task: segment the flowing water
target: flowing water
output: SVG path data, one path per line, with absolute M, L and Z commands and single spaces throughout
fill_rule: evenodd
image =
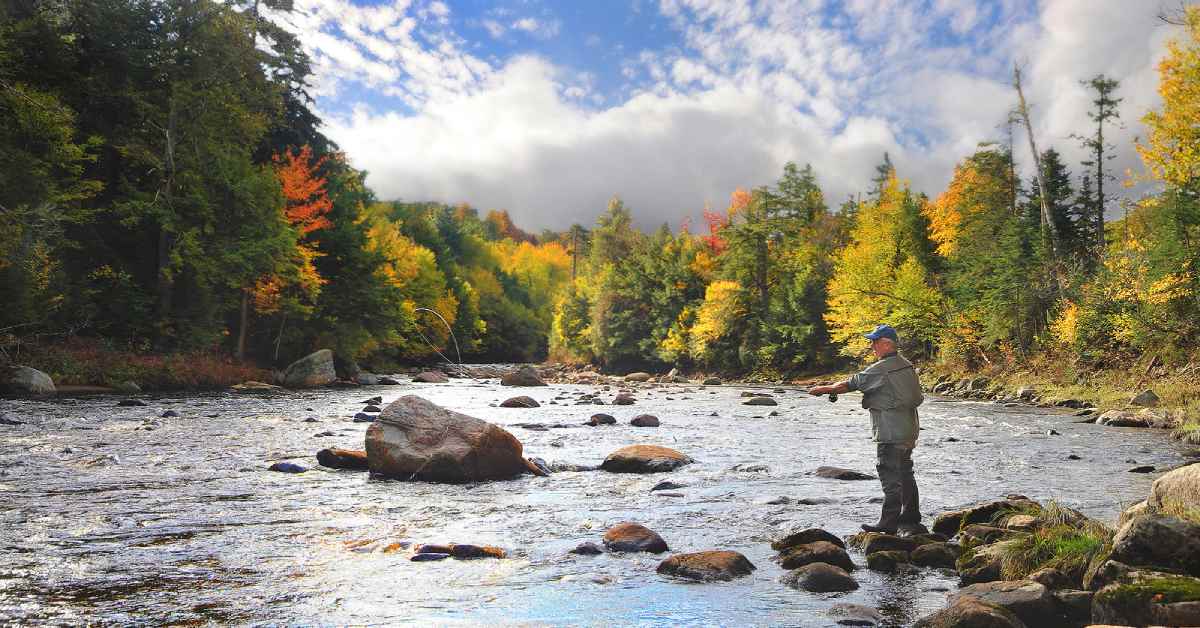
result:
M 386 386 L 299 392 L 273 397 L 227 394 L 145 397 L 148 407 L 117 407 L 117 397 L 0 401 L 0 415 L 20 425 L 0 424 L 0 623 L 195 624 L 680 625 L 833 625 L 826 611 L 837 602 L 875 606 L 899 626 L 942 607 L 956 577 L 933 570 L 895 577 L 858 569 L 859 590 L 846 594 L 816 594 L 790 589 L 779 582 L 784 571 L 770 560 L 769 540 L 794 527 L 820 526 L 842 536 L 878 517 L 878 482 L 824 480 L 810 474 L 821 464 L 875 472 L 866 414 L 852 393 L 834 404 L 793 390 L 777 394 L 779 407 L 742 406 L 741 386 L 668 385 L 636 389 L 634 406 L 572 405 L 577 395 L 599 387 L 570 385 L 514 390 L 491 381 L 453 380 L 450 384 Z M 915 460 L 925 519 L 942 510 L 1015 492 L 1037 499 L 1052 498 L 1110 522 L 1123 506 L 1144 498 L 1155 475 L 1126 472 L 1136 463 L 1166 467 L 1183 461 L 1183 454 L 1159 431 L 1096 427 L 1050 411 L 931 399 L 921 409 L 923 429 Z M 351 422 L 364 399 L 381 394 L 385 404 L 405 394 L 419 394 L 439 404 L 506 426 L 524 443 L 526 455 L 553 461 L 597 466 L 610 451 L 632 443 L 662 444 L 690 455 L 698 462 L 670 474 L 622 475 L 589 470 L 465 486 L 373 480 L 366 473 L 318 468 L 312 454 L 330 445 L 361 449 L 366 424 Z M 567 551 L 621 521 L 637 521 L 660 533 L 675 552 L 726 548 L 744 553 L 758 568 L 753 575 L 726 583 L 690 584 L 655 574 L 660 555 L 575 556 Z M 511 553 L 508 559 L 420 563 L 384 547 L 401 540 L 499 545 Z M 515 394 L 529 394 L 544 405 L 534 409 L 504 409 L 491 406 Z M 311 468 L 297 475 L 266 471 L 273 461 L 293 461 Z M 660 428 L 631 428 L 630 417 L 649 412 L 663 420 Z M 618 426 L 580 426 L 595 411 L 614 414 Z M 649 491 L 664 478 L 686 485 L 673 496 Z M 769 504 L 780 497 L 830 499 L 821 505 Z M 569 424 L 540 431 L 516 423 Z M 166 409 L 180 413 L 178 418 L 158 418 Z

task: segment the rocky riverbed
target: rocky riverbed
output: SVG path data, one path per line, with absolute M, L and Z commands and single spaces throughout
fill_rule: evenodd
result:
M 452 379 L 448 382 L 277 393 L 138 397 L 147 405 L 119 406 L 122 396 L 0 401 L 0 622 L 132 623 L 441 623 L 832 625 L 837 605 L 856 604 L 878 609 L 891 624 L 906 625 L 945 606 L 959 579 L 953 572 L 925 568 L 891 575 L 858 568 L 857 589 L 846 593 L 813 593 L 788 587 L 769 543 L 793 530 L 817 526 L 843 537 L 878 515 L 878 482 L 829 479 L 814 473 L 823 466 L 875 473 L 866 417 L 852 394 L 833 404 L 794 389 L 686 384 L 562 385 L 514 389 L 496 379 Z M 936 513 L 1012 492 L 1056 501 L 1111 523 L 1124 507 L 1145 498 L 1157 473 L 1129 473 L 1135 467 L 1163 470 L 1185 461 L 1185 451 L 1159 431 L 1084 424 L 1065 411 L 931 398 L 922 409 L 923 432 L 915 459 L 927 524 Z M 382 396 L 380 408 L 408 393 L 505 427 L 524 444 L 524 455 L 542 458 L 551 469 L 595 467 L 620 447 L 637 444 L 669 446 L 696 461 L 670 472 L 643 475 L 574 470 L 475 485 L 372 480 L 363 472 L 319 467 L 314 456 L 323 447 L 362 449 L 368 423 L 354 420 L 370 397 Z M 740 551 L 756 569 L 731 581 L 697 584 L 655 570 L 668 555 L 705 550 Z M 671 550 L 665 554 L 569 553 L 585 542 L 600 546 L 607 529 L 620 522 L 637 522 L 659 534 Z M 501 547 L 503 559 L 412 562 L 413 545 L 454 543 Z M 539 407 L 497 407 L 516 395 L 528 395 Z M 632 427 L 629 420 L 648 413 L 660 419 L 657 427 Z M 308 469 L 300 474 L 267 471 L 274 463 L 292 463 Z M 613 416 L 615 424 L 583 425 L 596 412 Z M 778 405 L 746 405 L 747 399 L 769 395 Z M 623 388 L 633 404 L 611 405 Z M 865 568 L 865 556 L 852 549 L 850 559 Z M 589 394 L 605 405 L 577 403 Z M 664 479 L 677 486 L 652 491 Z

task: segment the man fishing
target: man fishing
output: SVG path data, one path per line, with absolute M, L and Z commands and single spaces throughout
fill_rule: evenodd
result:
M 818 386 L 807 391 L 813 395 L 834 395 L 851 391 L 862 391 L 862 407 L 870 412 L 873 440 L 877 445 L 877 469 L 884 496 L 881 515 L 878 523 L 861 525 L 865 531 L 912 534 L 926 531 L 921 524 L 918 493 L 913 471 L 912 453 L 916 444 L 919 428 L 917 408 L 923 401 L 921 386 L 913 365 L 897 353 L 898 335 L 895 329 L 886 324 L 881 324 L 864 336 L 871 341 L 871 348 L 878 360 L 862 371 L 846 380 L 829 386 Z

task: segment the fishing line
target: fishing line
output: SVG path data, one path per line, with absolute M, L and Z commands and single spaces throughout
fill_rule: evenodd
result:
M 437 311 L 427 308 L 419 307 L 414 309 L 414 312 L 423 311 L 431 313 L 437 317 L 445 326 L 454 344 L 458 358 L 457 365 L 461 371 L 462 367 L 461 352 L 454 333 L 449 324 Z M 440 351 L 433 344 L 422 332 L 418 326 L 417 332 L 432 350 L 444 360 L 448 363 L 452 363 L 451 360 Z

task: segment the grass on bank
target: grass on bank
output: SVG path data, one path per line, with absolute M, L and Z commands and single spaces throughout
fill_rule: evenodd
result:
M 249 380 L 271 382 L 272 372 L 251 365 L 239 364 L 230 357 L 214 353 L 202 352 L 162 355 L 141 353 L 113 348 L 98 340 L 76 338 L 51 344 L 25 345 L 17 358 L 19 363 L 46 372 L 57 385 L 73 385 L 117 387 L 126 382 L 134 382 L 143 390 L 189 390 L 218 389 Z
M 1011 537 L 997 543 L 1001 567 L 1001 576 L 1006 580 L 1022 579 L 1039 570 L 1046 568 L 1058 569 L 1074 582 L 1081 583 L 1087 571 L 1104 561 L 1111 552 L 1114 531 L 1106 525 L 1086 517 L 1051 500 L 1042 506 L 1010 510 L 998 514 L 995 522 L 1002 524 L 1014 515 L 1032 515 L 1037 519 L 1031 531 L 1014 533 Z

